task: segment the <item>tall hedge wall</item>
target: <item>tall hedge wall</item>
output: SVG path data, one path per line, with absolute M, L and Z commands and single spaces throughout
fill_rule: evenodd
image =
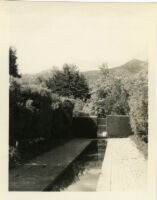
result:
M 72 124 L 72 114 L 74 105 L 71 101 L 65 98 L 64 99 L 60 98 L 55 94 L 52 94 L 48 89 L 34 85 L 21 85 L 19 80 L 12 77 L 10 79 L 9 108 L 10 106 L 9 113 L 10 117 L 9 118 L 9 142 L 11 146 L 14 146 L 16 141 L 20 141 L 28 139 L 39 138 L 39 137 L 48 138 L 65 138 L 69 137 L 70 132 Z
M 96 138 L 97 136 L 97 117 L 92 117 L 88 116 L 84 117 L 79 116 L 81 117 L 74 117 L 73 120 L 72 127 L 73 133 L 75 137 L 88 138 Z

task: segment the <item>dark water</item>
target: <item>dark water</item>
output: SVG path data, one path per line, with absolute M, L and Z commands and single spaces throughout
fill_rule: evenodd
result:
M 106 148 L 106 143 L 105 139 L 99 139 L 91 142 L 81 154 L 70 164 L 56 180 L 52 183 L 50 191 L 96 191 L 96 188 L 101 170 L 102 165 L 102 161 L 103 161 Z

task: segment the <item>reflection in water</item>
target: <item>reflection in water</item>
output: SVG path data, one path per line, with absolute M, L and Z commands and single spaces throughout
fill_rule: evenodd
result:
M 106 148 L 106 141 L 102 139 L 98 139 L 91 142 L 83 152 L 66 168 L 52 184 L 51 187 L 50 191 L 95 191 L 96 189 L 97 182 L 100 174 L 102 163 L 104 156 Z

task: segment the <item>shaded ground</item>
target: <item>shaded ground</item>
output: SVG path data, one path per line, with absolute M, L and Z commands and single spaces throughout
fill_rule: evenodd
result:
M 143 155 L 137 148 L 135 143 L 129 138 L 115 138 L 111 139 L 107 139 L 107 147 L 105 157 L 104 159 L 100 177 L 99 176 L 99 181 L 97 187 L 97 191 L 129 191 L 146 190 L 147 182 L 147 161 Z
M 28 163 L 22 166 L 15 169 L 10 170 L 9 177 L 9 190 L 12 191 L 41 191 L 47 189 L 52 181 L 74 160 L 84 149 L 91 141 L 92 140 L 80 139 L 76 139 L 68 142 L 55 148 L 52 150 L 39 156 L 35 159 Z
M 33 160 L 38 156 L 51 150 L 56 147 L 60 145 L 62 145 L 68 141 L 69 140 L 62 139 L 56 140 L 58 139 L 52 139 L 36 138 L 38 139 L 34 139 L 28 140 L 20 141 L 18 148 L 10 146 L 9 149 L 9 169 L 12 169 L 22 165 L 26 163 L 31 162 L 31 160 Z

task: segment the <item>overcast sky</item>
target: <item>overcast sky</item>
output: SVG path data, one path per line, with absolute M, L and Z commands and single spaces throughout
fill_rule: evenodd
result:
M 107 62 L 110 67 L 114 67 L 122 64 L 134 58 L 143 60 L 147 60 L 149 22 L 145 17 L 147 11 L 146 7 L 138 6 L 134 4 L 130 6 L 118 4 L 100 4 L 60 3 L 54 3 L 50 2 L 44 3 L 17 2 L 11 4 L 8 10 L 9 16 L 9 28 L 10 38 L 9 45 L 16 47 L 20 73 L 30 73 L 39 72 L 43 70 L 49 69 L 53 66 L 61 67 L 65 63 L 76 64 L 82 72 L 83 71 L 97 69 L 102 63 Z

